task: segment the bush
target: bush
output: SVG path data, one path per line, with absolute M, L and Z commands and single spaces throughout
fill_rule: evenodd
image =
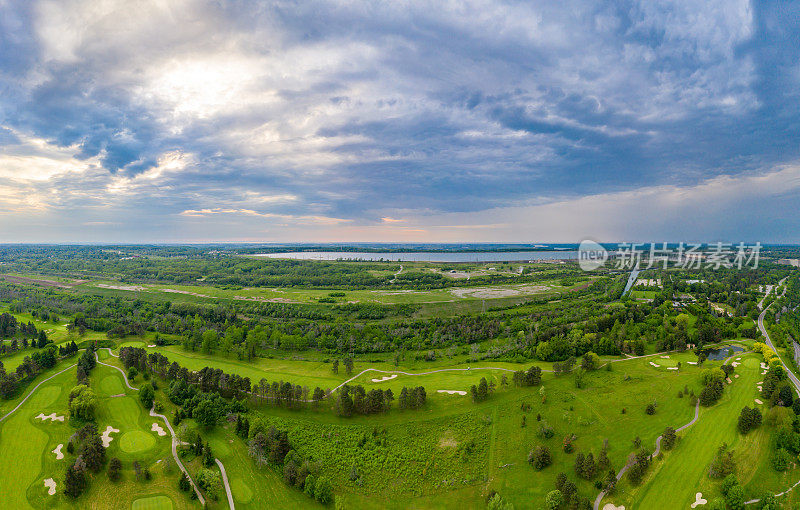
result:
M 324 476 L 320 476 L 317 480 L 315 484 L 314 495 L 315 499 L 321 503 L 326 504 L 330 502 L 333 498 L 332 486 L 328 478 Z
M 121 460 L 115 457 L 110 460 L 108 472 L 108 478 L 113 482 L 117 482 L 121 477 L 121 473 L 122 465 Z
M 548 466 L 552 463 L 552 457 L 549 448 L 546 446 L 538 446 L 529 453 L 528 460 L 536 470 L 541 470 Z
M 655 403 L 651 403 L 646 406 L 646 410 L 645 411 L 647 415 L 654 415 L 656 411 L 656 407 Z
M 791 459 L 789 453 L 785 450 L 779 447 L 773 454 L 771 460 L 773 468 L 777 471 L 781 472 L 786 470 L 788 466 Z
M 675 429 L 671 427 L 667 427 L 664 432 L 662 436 L 661 445 L 664 450 L 670 450 L 673 448 L 677 438 L 676 434 Z
M 546 495 L 545 500 L 546 507 L 550 510 L 555 510 L 559 508 L 562 504 L 564 502 L 564 498 L 560 490 L 553 490 Z

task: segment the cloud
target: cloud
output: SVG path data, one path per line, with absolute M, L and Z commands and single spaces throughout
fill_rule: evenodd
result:
M 434 9 L 422 2 L 356 4 L 331 1 L 277 2 L 76 0 L 0 1 L 0 106 L 0 177 L 7 178 L 0 214 L 20 213 L 3 234 L 11 238 L 68 234 L 82 240 L 110 235 L 103 222 L 120 222 L 111 233 L 132 240 L 242 238 L 362 236 L 391 225 L 405 239 L 451 228 L 454 236 L 488 238 L 529 228 L 523 216 L 489 218 L 496 212 L 573 202 L 600 196 L 623 200 L 622 194 L 655 189 L 690 189 L 715 180 L 765 174 L 800 159 L 796 125 L 800 113 L 796 7 L 757 1 L 664 2 L 634 1 L 444 1 Z M 56 213 L 87 230 L 27 229 L 26 222 L 46 225 Z M 753 235 L 773 218 L 754 208 L 751 219 Z M 652 228 L 674 233 L 674 226 L 656 222 Z M 317 225 L 336 226 L 337 230 L 316 230 Z

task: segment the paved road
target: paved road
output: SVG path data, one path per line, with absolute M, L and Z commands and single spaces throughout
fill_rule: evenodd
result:
M 794 387 L 796 392 L 800 395 L 800 380 L 784 362 L 778 353 L 764 325 L 764 319 L 767 312 L 774 302 L 773 302 L 763 310 L 758 319 L 758 326 L 762 334 L 765 338 L 767 345 L 775 352 L 778 357 Z M 783 285 L 787 277 L 780 281 L 779 285 Z M 781 296 L 785 295 L 786 289 L 784 286 L 784 290 Z

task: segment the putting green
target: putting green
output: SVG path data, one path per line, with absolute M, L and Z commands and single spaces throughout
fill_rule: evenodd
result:
M 162 495 L 157 496 L 152 496 L 135 500 L 132 505 L 132 510 L 172 510 L 174 506 L 172 501 L 169 497 Z
M 110 395 L 116 395 L 124 393 L 124 388 L 121 381 L 119 376 L 115 375 L 110 375 L 103 378 L 100 383 L 100 389 L 103 394 Z
M 155 446 L 156 441 L 152 435 L 139 430 L 134 430 L 123 434 L 120 440 L 120 448 L 127 453 L 139 453 L 150 449 Z
M 235 502 L 245 504 L 249 503 L 252 500 L 253 494 L 251 490 L 247 484 L 240 478 L 234 478 L 231 482 L 231 488 L 234 498 Z

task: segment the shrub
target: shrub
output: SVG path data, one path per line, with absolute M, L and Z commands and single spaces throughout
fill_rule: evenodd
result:
M 555 510 L 559 508 L 562 504 L 564 502 L 564 498 L 560 490 L 553 490 L 546 495 L 545 500 L 546 507 L 550 510 Z
M 789 464 L 790 460 L 789 453 L 785 449 L 779 448 L 773 454 L 771 460 L 773 468 L 777 471 L 781 472 L 786 470 Z
M 548 466 L 552 463 L 552 457 L 549 448 L 546 446 L 538 446 L 529 453 L 528 460 L 536 470 L 541 470 Z
M 121 477 L 121 473 L 122 465 L 121 460 L 115 457 L 110 460 L 108 472 L 108 478 L 113 482 L 117 482 Z

